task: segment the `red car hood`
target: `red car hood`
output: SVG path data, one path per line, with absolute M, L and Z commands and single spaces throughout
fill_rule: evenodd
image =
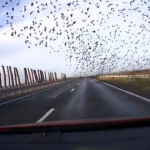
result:
M 79 130 L 102 129 L 106 129 L 111 128 L 109 129 L 116 128 L 134 127 L 145 126 L 150 126 L 150 117 L 146 117 L 144 118 L 124 118 L 111 119 L 113 118 L 107 119 L 92 119 L 74 120 L 56 121 L 52 121 L 40 123 L 33 123 L 16 125 L 2 126 L 0 126 L 0 132 L 19 131 L 42 131 L 46 129 L 46 131 L 53 131 L 74 130 Z

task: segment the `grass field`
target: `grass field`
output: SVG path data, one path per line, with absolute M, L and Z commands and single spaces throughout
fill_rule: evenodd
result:
M 99 80 L 105 82 L 114 83 L 119 85 L 119 84 L 121 85 L 132 86 L 132 87 L 137 89 L 146 91 L 150 91 L 150 78 L 127 78 L 121 79 L 123 78 L 117 78 L 103 77 L 99 76 L 98 79 Z

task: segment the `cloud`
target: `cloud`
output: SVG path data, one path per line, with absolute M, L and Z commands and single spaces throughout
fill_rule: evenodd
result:
M 38 5 L 34 1 L 34 5 L 35 6 L 31 7 L 31 1 L 27 0 L 22 2 L 19 7 L 15 7 L 15 11 L 12 13 L 11 8 L 6 9 L 0 14 L 0 18 L 3 18 L 7 11 L 13 15 L 14 15 L 14 20 L 9 19 L 13 24 L 13 31 L 9 25 L 4 26 L 0 31 L 0 37 L 2 37 L 0 41 L 1 52 L 0 59 L 0 65 L 10 65 L 20 68 L 27 67 L 35 69 L 41 69 L 47 71 L 54 71 L 67 73 L 67 75 L 71 75 L 74 70 L 73 66 L 79 65 L 78 72 L 83 71 L 81 63 L 86 63 L 84 59 L 80 60 L 80 64 L 76 57 L 82 58 L 83 54 L 77 54 L 79 50 L 71 51 L 72 46 L 76 47 L 82 51 L 83 48 L 84 52 L 86 47 L 89 52 L 89 61 L 93 61 L 93 56 L 96 54 L 101 54 L 105 57 L 110 57 L 112 54 L 116 56 L 112 61 L 105 64 L 106 66 L 112 63 L 112 66 L 117 57 L 124 57 L 128 52 L 127 58 L 131 57 L 132 54 L 137 51 L 134 55 L 135 59 L 139 56 L 145 56 L 144 49 L 148 49 L 148 45 L 141 45 L 142 42 L 149 43 L 149 36 L 144 28 L 142 32 L 141 31 L 141 23 L 148 29 L 148 24 L 144 21 L 142 21 L 142 16 L 141 14 L 143 12 L 147 13 L 145 5 L 141 6 L 140 10 L 142 11 L 141 13 L 135 11 L 129 9 L 134 9 L 138 3 L 134 7 L 129 5 L 129 1 L 125 4 L 118 0 L 113 1 L 113 6 L 108 7 L 108 3 L 103 1 L 99 6 L 99 9 L 96 4 L 100 1 L 94 0 L 91 5 L 88 4 L 90 1 L 86 3 L 79 1 L 80 5 L 74 10 L 72 10 L 74 7 L 73 3 L 69 8 L 66 4 L 71 1 L 67 0 L 61 1 L 61 6 L 59 6 L 60 2 L 56 2 L 51 5 L 49 0 L 44 1 L 38 1 Z M 90 42 L 90 46 L 94 47 L 97 40 L 100 46 L 94 51 L 89 50 L 88 42 Z M 122 62 L 122 67 L 126 61 L 122 59 L 117 61 L 116 70 L 122 68 L 119 66 Z M 101 60 L 96 59 L 94 64 L 96 69 L 92 72 L 95 72 L 98 67 L 97 64 L 101 64 Z M 45 10 L 41 3 L 47 3 L 46 2 L 50 4 Z M 71 32 L 74 33 L 74 38 L 69 40 L 67 38 L 67 34 L 71 37 Z M 46 36 L 48 36 L 48 48 L 45 47 L 46 42 L 45 41 Z M 16 30 L 17 32 L 17 36 L 11 36 L 11 33 Z M 67 23 L 72 24 L 75 20 L 76 22 L 73 26 L 67 27 Z M 64 19 L 64 21 L 61 16 L 62 12 L 68 20 Z M 90 18 L 86 13 L 88 7 L 90 7 L 89 12 Z M 30 44 L 25 44 L 25 39 L 26 41 L 28 35 L 28 38 Z M 37 6 L 40 6 L 40 13 L 37 13 Z M 47 28 L 47 31 L 41 34 L 45 27 Z M 79 40 L 76 39 L 77 35 L 81 35 Z M 70 63 L 70 59 L 65 59 L 71 56 L 73 56 Z M 73 42 L 75 43 L 69 46 L 68 42 Z M 54 12 L 54 4 L 56 7 L 57 12 Z M 29 28 L 36 22 L 33 29 Z M 43 44 L 39 45 L 39 43 L 44 39 Z M 125 12 L 118 11 L 125 8 Z M 55 26 L 55 31 L 53 34 L 52 29 Z M 28 9 L 24 12 L 24 6 Z M 70 14 L 74 14 L 72 18 L 70 18 Z M 23 29 L 26 25 L 29 29 Z M 67 46 L 63 46 L 65 42 L 67 42 Z M 63 33 L 60 35 L 55 34 L 61 32 Z M 50 37 L 57 40 L 51 40 L 50 42 Z M 56 26 L 56 21 L 57 21 L 59 26 Z M 134 44 L 138 41 L 139 39 L 139 44 Z M 93 68 L 90 63 L 89 68 Z M 92 33 L 95 29 L 96 34 Z M 28 34 L 32 33 L 31 38 Z M 130 58 L 127 64 L 131 62 Z M 34 37 L 39 38 L 37 41 Z M 82 31 L 78 30 L 82 27 Z M 34 46 L 38 43 L 38 47 Z M 149 50 L 146 54 L 150 54 Z M 131 21 L 133 22 L 130 28 Z M 29 14 L 33 11 L 32 15 Z M 40 22 L 42 25 L 39 27 Z M 20 33 L 20 39 L 18 36 Z M 143 37 L 145 33 L 145 39 Z M 53 14 L 50 13 L 52 10 Z M 91 22 L 94 20 L 93 24 Z M 68 33 L 65 31 L 67 29 Z M 141 34 L 138 34 L 139 31 Z M 84 44 L 81 43 L 84 41 Z M 30 46 L 30 49 L 27 48 Z M 118 7 L 116 6 L 118 3 Z M 22 16 L 26 16 L 23 18 Z M 116 32 L 116 28 L 118 28 Z
M 53 69 L 50 71 L 56 70 L 55 68 L 59 68 L 60 69 L 56 69 L 60 71 L 67 70 L 65 71 L 69 70 L 65 67 L 65 60 L 64 62 L 65 56 L 66 55 L 61 53 L 51 54 L 48 52 L 52 50 L 51 49 L 47 49 L 42 46 L 36 48 L 31 46 L 31 49 L 28 49 L 26 44 L 24 42 L 25 38 L 31 31 L 28 30 L 23 32 L 24 35 L 20 38 L 16 37 L 13 37 L 9 34 L 13 31 L 9 28 L 11 27 L 5 26 L 0 32 L 0 37 L 3 37 L 1 41 L 0 42 L 1 51 L 0 62 L 2 64 L 9 65 L 11 64 L 20 68 L 25 67 L 32 67 L 36 68 L 40 67 L 41 69 L 48 70 Z M 32 25 L 32 18 L 27 16 L 23 22 L 19 22 L 19 20 L 17 23 L 13 24 L 13 28 L 17 30 L 17 31 L 21 30 L 24 26 L 28 26 Z M 48 28 L 48 26 L 50 27 L 55 26 L 54 25 L 54 20 L 52 24 L 52 20 L 50 26 L 48 25 L 47 21 L 50 22 L 49 20 L 47 20 L 45 16 L 41 13 L 40 13 L 38 17 L 40 18 L 37 21 L 37 22 L 41 20 L 41 17 L 43 21 L 43 25 L 45 23 Z M 30 38 L 30 40 L 32 43 L 36 43 L 35 39 L 34 38 Z M 58 43 L 58 41 L 54 43 L 57 45 Z M 6 34 L 4 37 L 3 33 L 7 33 Z M 17 13 L 15 16 L 19 16 Z M 27 7 L 28 9 L 30 8 L 28 7 Z M 32 11 L 34 10 L 32 9 L 31 9 Z M 61 63 L 61 68 L 60 66 Z

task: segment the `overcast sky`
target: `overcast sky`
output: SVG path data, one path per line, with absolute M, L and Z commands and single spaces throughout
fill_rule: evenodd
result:
M 131 6 L 130 0 L 108 0 L 107 2 L 104 0 L 86 0 L 78 0 L 78 3 L 76 1 L 64 0 L 43 0 L 32 0 L 35 4 L 31 8 L 31 0 L 26 0 L 21 0 L 19 5 L 17 7 L 18 0 L 11 0 L 13 1 L 8 3 L 5 7 L 0 7 L 0 25 L 4 26 L 0 30 L 0 64 L 6 66 L 10 65 L 19 68 L 21 71 L 24 67 L 38 69 L 45 71 L 53 71 L 66 73 L 68 75 L 72 75 L 75 66 L 79 64 L 76 58 L 78 54 L 75 54 L 76 52 L 67 51 L 68 47 L 64 46 L 64 42 L 68 42 L 67 36 L 65 30 L 71 33 L 70 30 L 78 35 L 77 30 L 83 27 L 93 36 L 90 43 L 93 48 L 96 41 L 98 41 L 100 46 L 94 51 L 90 52 L 91 61 L 93 56 L 99 55 L 95 60 L 95 70 L 98 69 L 98 64 L 101 57 L 109 57 L 113 54 L 119 58 L 126 56 L 127 61 L 124 59 L 116 61 L 116 57 L 115 60 L 117 69 L 128 66 L 131 63 L 135 65 L 134 68 L 139 67 L 136 61 L 133 61 L 132 54 L 135 60 L 141 57 L 140 64 L 144 63 L 143 58 L 150 56 L 149 43 L 150 35 L 148 30 L 150 30 L 149 24 L 150 18 L 142 15 L 149 15 L 148 7 L 149 3 L 145 3 L 140 0 L 136 0 Z M 39 31 L 35 35 L 35 31 L 26 29 L 22 33 L 21 31 L 25 26 L 29 27 L 33 25 L 32 21 L 36 21 L 39 25 L 40 21 L 42 24 L 39 30 L 43 32 L 45 25 L 48 30 L 41 35 Z M 36 46 L 37 41 L 35 37 L 41 39 L 47 36 L 57 40 L 53 41 L 48 41 L 48 47 L 46 48 L 44 44 Z M 68 17 L 70 22 L 77 21 L 74 25 L 68 28 L 62 25 L 68 21 L 62 19 L 61 13 Z M 23 33 L 20 37 L 16 36 L 11 36 L 12 31 L 10 24 L 6 24 L 7 19 L 12 22 L 14 30 L 19 34 Z M 33 36 L 28 39 L 31 41 L 30 48 L 25 43 L 26 38 L 31 32 Z M 84 34 L 80 40 L 83 40 L 86 48 L 89 35 Z M 62 34 L 58 36 L 57 34 L 47 32 L 54 27 L 56 27 L 56 33 L 62 31 Z M 79 47 L 79 40 L 73 39 L 74 46 Z M 105 67 L 113 64 L 113 58 L 112 61 L 105 61 Z M 8 12 L 10 16 L 14 16 L 15 19 L 7 18 L 6 12 Z M 0 2 L 0 6 L 5 5 L 6 1 L 2 0 Z M 87 7 L 89 7 L 88 15 L 80 12 L 86 12 Z M 40 13 L 37 13 L 37 6 L 40 6 Z M 49 3 L 47 7 L 41 6 L 47 2 Z M 102 40 L 107 36 L 107 44 Z M 91 20 L 95 20 L 95 24 L 90 24 Z M 70 19 L 70 13 L 73 13 L 73 17 Z M 56 19 L 59 25 L 57 28 L 56 26 Z M 97 34 L 102 37 L 99 39 L 97 38 Z M 38 25 L 35 25 L 34 29 L 38 28 Z M 95 29 L 96 34 L 91 33 Z M 67 4 L 71 2 L 73 3 L 69 6 Z M 107 7 L 111 2 L 113 5 Z M 24 6 L 26 6 L 26 10 L 24 13 Z M 74 57 L 67 59 L 70 55 Z M 80 5 L 75 7 L 76 3 Z M 38 5 L 34 2 L 38 1 Z M 50 2 L 54 2 L 51 6 Z M 124 7 L 125 11 L 121 11 Z M 49 14 L 52 10 L 53 14 Z M 78 69 L 82 71 L 82 67 Z M 14 6 L 14 11 L 11 10 Z M 114 32 L 117 28 L 117 33 Z M 55 4 L 56 9 L 53 8 Z M 33 11 L 32 15 L 29 14 Z M 100 7 L 97 7 L 98 3 Z M 144 66 L 148 68 L 148 65 Z M 89 18 L 86 16 L 90 15 Z M 116 35 L 114 40 L 115 33 Z

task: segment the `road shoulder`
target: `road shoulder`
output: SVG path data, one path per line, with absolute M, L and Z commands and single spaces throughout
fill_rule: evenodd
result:
M 99 81 L 101 80 L 98 81 L 99 83 L 104 82 L 117 87 L 124 90 L 131 92 L 140 96 L 150 99 L 150 92 L 148 91 L 142 90 L 135 87 L 129 84 L 121 83 L 119 81 L 119 83 L 115 81 L 110 80 L 112 81 L 108 80 L 110 81 Z

